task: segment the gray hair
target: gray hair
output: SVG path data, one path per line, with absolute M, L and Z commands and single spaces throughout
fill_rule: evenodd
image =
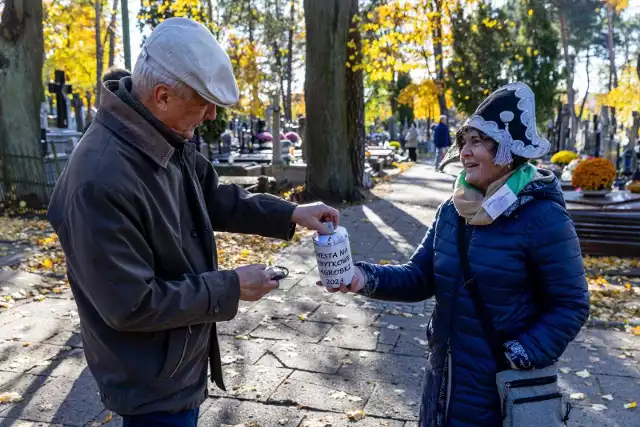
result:
M 445 123 L 443 122 L 447 121 L 448 117 L 445 115 L 441 115 L 439 119 L 439 123 Z
M 176 91 L 180 97 L 187 98 L 191 96 L 192 92 L 188 86 L 181 82 L 158 72 L 142 54 L 138 59 L 135 66 L 131 77 L 133 83 L 132 91 L 141 99 L 147 99 L 152 96 L 156 86 L 163 84 Z

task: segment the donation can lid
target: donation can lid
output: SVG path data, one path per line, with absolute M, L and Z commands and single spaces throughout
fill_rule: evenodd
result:
M 314 234 L 313 239 L 314 244 L 321 246 L 331 246 L 345 242 L 347 240 L 348 236 L 347 232 L 345 228 L 341 226 L 335 228 L 333 222 L 325 222 L 324 224 L 331 230 L 331 234 L 321 234 L 317 232 Z

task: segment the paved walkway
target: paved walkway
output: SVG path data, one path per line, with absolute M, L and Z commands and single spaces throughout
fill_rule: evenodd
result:
M 234 321 L 218 325 L 228 392 L 224 393 L 211 386 L 211 397 L 202 407 L 200 425 L 323 427 L 359 426 L 416 427 L 420 385 L 425 353 L 424 329 L 433 308 L 433 301 L 417 304 L 388 304 L 357 297 L 328 293 L 315 285 L 317 275 L 311 242 L 285 248 L 278 262 L 291 268 L 291 276 L 281 283 L 281 288 L 259 303 L 241 305 L 240 313 Z M 67 292 L 40 302 L 31 302 L 0 313 L 0 392 L 16 392 L 24 397 L 20 403 L 0 405 L 0 426 L 120 426 L 120 420 L 101 407 L 96 387 L 84 361 L 76 306 Z M 584 330 L 562 358 L 561 367 L 571 370 L 561 376 L 562 385 L 568 393 L 584 393 L 584 399 L 574 401 L 571 426 L 601 426 L 630 427 L 640 425 L 638 409 L 623 409 L 623 403 L 640 400 L 640 340 L 620 331 Z M 378 198 L 366 205 L 343 210 L 343 224 L 350 231 L 354 258 L 378 262 L 400 262 L 408 257 L 422 238 L 438 204 L 450 194 L 452 180 L 448 175 L 434 173 L 428 165 L 417 165 L 390 183 L 379 186 L 375 192 Z M 355 423 L 350 422 L 346 412 L 363 410 L 367 417 Z M 585 370 L 591 374 L 588 378 L 577 377 L 576 372 Z M 613 400 L 602 399 L 609 394 Z

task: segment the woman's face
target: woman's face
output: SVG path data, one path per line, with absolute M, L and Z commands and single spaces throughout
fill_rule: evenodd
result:
M 497 144 L 490 138 L 480 134 L 477 130 L 469 128 L 463 135 L 463 140 L 464 146 L 460 147 L 460 159 L 466 172 L 466 181 L 483 192 L 487 189 L 489 185 L 509 172 L 509 166 L 494 165 L 495 153 L 497 149 Z

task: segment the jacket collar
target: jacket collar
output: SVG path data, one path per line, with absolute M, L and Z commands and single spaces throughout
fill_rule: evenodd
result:
M 159 165 L 165 168 L 176 149 L 167 140 L 152 124 L 118 97 L 117 93 L 119 86 L 119 81 L 108 81 L 103 85 L 101 93 L 101 102 L 96 116 L 97 120 L 107 127 L 126 142 L 136 147 Z

